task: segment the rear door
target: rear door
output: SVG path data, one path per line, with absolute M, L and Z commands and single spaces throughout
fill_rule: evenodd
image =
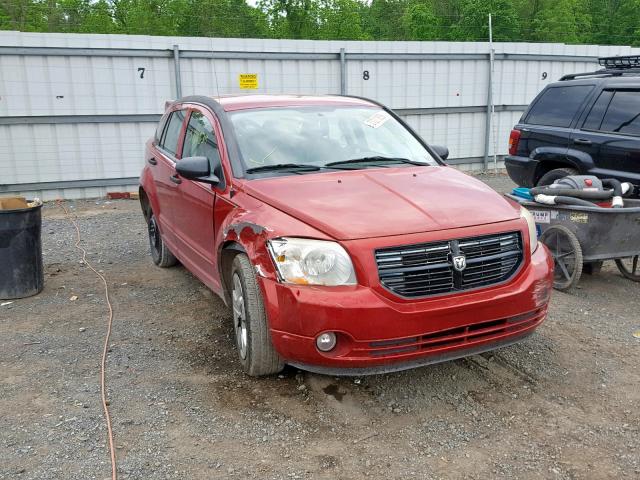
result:
M 172 111 L 168 118 L 161 137 L 156 148 L 156 153 L 153 158 L 151 167 L 158 200 L 159 211 L 155 212 L 164 240 L 172 251 L 176 254 L 175 246 L 176 242 L 175 231 L 171 211 L 177 198 L 177 188 L 175 166 L 177 153 L 181 147 L 186 113 L 186 109 Z
M 594 162 L 594 167 L 588 172 L 603 178 L 613 177 L 625 181 L 636 183 L 640 182 L 640 89 L 608 89 L 602 91 L 591 109 L 586 115 L 579 129 L 575 131 L 572 137 L 573 148 L 578 149 L 590 155 Z
M 530 107 L 518 128 L 521 132 L 518 151 L 518 155 L 527 156 L 533 154 L 534 158 L 541 160 L 565 160 L 574 122 L 594 87 L 593 85 L 559 85 L 550 87 L 543 91 Z
M 177 198 L 172 208 L 173 221 L 175 228 L 176 239 L 183 256 L 181 260 L 187 268 L 212 289 L 217 290 L 216 260 L 217 256 L 214 231 L 214 208 L 216 193 L 224 191 L 225 182 L 223 174 L 216 130 L 216 120 L 207 109 L 194 106 L 190 108 L 180 159 L 196 156 L 204 156 L 209 160 L 210 168 L 221 180 L 220 185 L 214 187 L 209 184 L 180 178 L 180 182 L 177 186 Z

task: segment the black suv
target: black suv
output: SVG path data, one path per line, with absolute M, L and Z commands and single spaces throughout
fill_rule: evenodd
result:
M 640 56 L 602 58 L 598 61 L 605 69 L 594 72 L 566 75 L 557 82 L 549 85 L 535 98 L 512 131 L 509 140 L 509 154 L 504 160 L 510 178 L 519 185 L 527 187 L 550 184 L 565 175 L 588 174 L 640 184 Z

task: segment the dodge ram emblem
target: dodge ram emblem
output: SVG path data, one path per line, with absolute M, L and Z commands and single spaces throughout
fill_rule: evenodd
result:
M 454 269 L 459 272 L 462 272 L 466 267 L 466 257 L 463 255 L 457 255 L 452 257 L 453 265 Z

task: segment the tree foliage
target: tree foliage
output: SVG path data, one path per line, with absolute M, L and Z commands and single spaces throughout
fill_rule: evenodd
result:
M 640 0 L 256 0 L 178 0 L 0 0 L 0 29 L 41 32 L 110 33 L 220 37 L 358 40 L 414 40 L 487 41 L 489 33 L 488 18 L 492 14 L 494 41 L 520 41 L 640 45 Z

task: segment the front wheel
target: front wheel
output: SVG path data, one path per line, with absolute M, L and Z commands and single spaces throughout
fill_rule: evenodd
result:
M 239 253 L 233 260 L 231 272 L 231 295 L 234 330 L 239 359 L 244 371 L 251 376 L 261 376 L 274 374 L 280 372 L 284 368 L 284 363 L 274 348 L 272 344 L 262 296 L 255 274 L 254 269 L 247 256 Z
M 623 276 L 633 281 L 640 282 L 640 277 L 639 260 L 640 256 L 635 256 L 631 257 L 625 258 L 615 260 L 618 269 Z

